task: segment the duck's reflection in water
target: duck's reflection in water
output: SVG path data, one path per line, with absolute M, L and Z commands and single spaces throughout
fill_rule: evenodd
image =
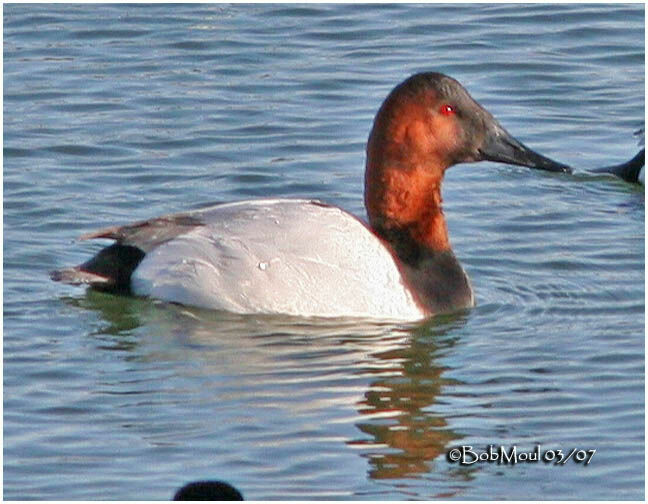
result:
M 298 422 L 299 415 L 316 411 L 327 411 L 329 415 L 319 418 L 322 424 L 339 421 L 340 409 L 348 408 L 347 398 L 355 396 L 328 383 L 328 375 L 361 389 L 354 405 L 357 413 L 350 421 L 363 434 L 347 438 L 346 444 L 370 463 L 369 477 L 373 479 L 405 478 L 435 471 L 433 461 L 447 450 L 460 436 L 451 430 L 437 405 L 445 386 L 452 383 L 444 377 L 444 368 L 438 361 L 455 344 L 457 331 L 465 322 L 465 315 L 438 317 L 423 325 L 404 326 L 366 322 L 339 322 L 269 317 L 250 317 L 192 309 L 89 292 L 82 300 L 68 299 L 69 304 L 99 311 L 108 325 L 90 335 L 98 341 L 98 349 L 126 351 L 126 360 L 165 360 L 171 365 L 177 360 L 176 369 L 182 370 L 187 359 L 192 360 L 191 375 L 236 377 L 236 390 L 204 389 L 194 393 L 211 395 L 215 405 L 220 395 L 236 394 L 240 403 L 256 407 L 260 396 L 271 402 L 293 422 Z
M 447 328 L 457 326 L 461 319 L 455 318 L 435 327 L 429 324 L 414 331 L 408 345 L 370 355 L 372 359 L 378 359 L 383 365 L 374 371 L 378 375 L 364 395 L 364 399 L 358 403 L 358 412 L 368 418 L 356 424 L 359 429 L 370 437 L 352 441 L 348 444 L 363 448 L 371 466 L 369 476 L 375 479 L 399 478 L 429 472 L 431 468 L 429 463 L 439 456 L 444 454 L 450 444 L 460 437 L 449 428 L 443 416 L 434 412 L 434 406 L 441 394 L 443 386 L 449 382 L 442 377 L 444 369 L 434 361 L 440 353 L 453 345 L 454 340 L 446 336 Z

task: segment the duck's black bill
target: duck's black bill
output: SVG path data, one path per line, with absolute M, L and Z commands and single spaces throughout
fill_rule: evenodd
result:
M 501 127 L 497 127 L 490 130 L 480 150 L 481 159 L 486 160 L 528 167 L 530 168 L 556 172 L 571 173 L 572 169 L 568 166 L 550 159 L 530 149 L 513 137 Z

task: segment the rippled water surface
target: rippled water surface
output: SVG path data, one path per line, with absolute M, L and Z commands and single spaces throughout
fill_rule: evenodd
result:
M 10 499 L 168 499 L 179 484 L 199 478 L 221 478 L 236 484 L 248 499 L 579 499 L 644 499 L 644 189 L 607 177 L 586 175 L 585 169 L 628 160 L 638 149 L 634 133 L 644 122 L 644 5 L 305 5 L 54 5 L 4 5 L 4 498 Z M 364 146 L 374 113 L 389 90 L 409 74 L 424 70 L 442 71 L 460 80 L 513 134 L 537 150 L 579 168 L 573 176 L 557 175 L 489 163 L 456 166 L 448 172 L 443 193 L 452 243 L 476 287 L 477 308 L 415 326 L 234 316 L 91 292 L 50 282 L 48 270 L 85 260 L 99 244 L 73 241 L 80 234 L 100 227 L 221 202 L 263 196 L 316 197 L 362 215 Z M 445 458 L 452 446 L 469 445 L 481 450 L 490 444 L 521 449 L 597 450 L 590 462 L 458 465 Z

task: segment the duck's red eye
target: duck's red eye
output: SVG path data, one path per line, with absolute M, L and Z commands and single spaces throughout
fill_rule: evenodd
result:
M 441 106 L 440 111 L 442 115 L 448 116 L 452 115 L 455 113 L 455 109 L 456 108 L 451 105 L 446 104 Z

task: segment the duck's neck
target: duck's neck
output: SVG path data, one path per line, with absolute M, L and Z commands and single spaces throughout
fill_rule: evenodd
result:
M 401 260 L 406 262 L 425 251 L 437 252 L 450 250 L 447 228 L 442 210 L 441 185 L 445 170 L 450 164 L 434 135 L 430 135 L 430 120 L 426 109 L 416 106 L 416 102 L 390 95 L 383 104 L 376 118 L 367 145 L 367 162 L 365 176 L 365 202 L 371 226 L 378 235 L 392 245 Z M 431 97 L 422 97 L 429 101 Z
M 397 263 L 408 286 L 422 308 L 431 314 L 452 311 L 473 305 L 473 295 L 468 278 L 451 249 L 445 220 L 442 209 L 441 185 L 444 170 L 431 170 L 425 167 L 416 165 L 408 167 L 368 163 L 365 184 L 365 201 L 372 230 L 387 243 L 398 259 Z
M 450 250 L 450 246 L 446 224 L 442 209 L 441 178 L 426 173 L 424 168 L 413 167 L 405 170 L 386 167 L 368 168 L 365 189 L 365 201 L 371 226 L 380 237 L 389 242 L 402 260 L 409 263 L 424 251 L 441 251 Z

